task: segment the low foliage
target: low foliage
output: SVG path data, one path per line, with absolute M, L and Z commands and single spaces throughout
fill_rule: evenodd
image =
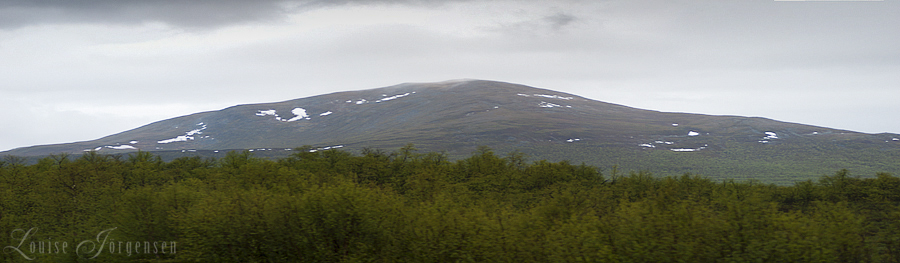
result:
M 8 157 L 0 162 L 0 262 L 50 261 L 57 262 L 361 262 L 465 262 L 469 261 L 522 262 L 900 262 L 900 178 L 882 173 L 873 178 L 857 178 L 842 169 L 833 175 L 785 186 L 751 182 L 717 181 L 688 174 L 676 177 L 656 177 L 647 172 L 620 173 L 615 167 L 604 173 L 592 166 L 542 160 L 529 163 L 521 152 L 500 156 L 482 146 L 469 157 L 451 163 L 443 153 L 419 153 L 411 145 L 394 152 L 367 149 L 358 155 L 336 150 L 310 152 L 300 149 L 288 157 L 275 160 L 256 158 L 249 152 L 232 152 L 217 160 L 185 157 L 166 162 L 146 151 L 121 157 L 89 153 L 74 159 L 64 155 L 47 157 L 29 166 L 20 158 Z

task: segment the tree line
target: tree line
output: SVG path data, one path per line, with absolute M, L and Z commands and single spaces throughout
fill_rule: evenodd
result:
M 748 181 L 716 181 L 689 174 L 676 177 L 657 177 L 646 171 L 623 172 L 566 162 L 530 161 L 519 151 L 501 157 L 485 146 L 467 158 L 450 162 L 444 153 L 420 153 L 411 145 L 392 152 L 366 148 L 357 154 L 339 150 L 313 151 L 302 149 L 288 157 L 277 159 L 255 158 L 251 152 L 232 152 L 221 158 L 182 157 L 166 163 L 154 154 L 140 151 L 121 157 L 90 152 L 76 158 L 65 155 L 48 156 L 31 165 L 16 157 L 6 156 L 0 163 L 0 262 L 145 262 L 609 262 L 900 262 L 900 178 L 882 172 L 870 179 L 851 176 L 847 170 L 785 187 Z

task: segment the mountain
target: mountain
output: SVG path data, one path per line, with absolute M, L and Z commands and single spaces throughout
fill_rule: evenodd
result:
M 138 128 L 91 141 L 27 147 L 4 152 L 0 155 L 34 156 L 62 153 L 78 154 L 88 150 L 106 153 L 124 153 L 138 150 L 165 153 L 219 152 L 230 149 L 249 149 L 278 156 L 290 153 L 293 148 L 308 145 L 318 149 L 340 148 L 354 152 L 363 148 L 394 149 L 411 143 L 421 151 L 444 151 L 452 158 L 466 157 L 479 146 L 488 146 L 501 154 L 518 150 L 536 160 L 566 160 L 598 166 L 607 170 L 615 165 L 621 170 L 643 170 L 670 175 L 690 172 L 716 178 L 759 179 L 769 182 L 784 183 L 816 177 L 846 168 L 859 175 L 871 176 L 878 172 L 896 173 L 900 168 L 900 134 L 871 134 L 777 121 L 758 117 L 720 116 L 652 111 L 597 101 L 566 93 L 509 83 L 478 80 L 457 80 L 434 83 L 409 83 L 375 89 L 334 93 L 274 103 L 239 105 L 217 111 L 203 112 L 156 122 Z

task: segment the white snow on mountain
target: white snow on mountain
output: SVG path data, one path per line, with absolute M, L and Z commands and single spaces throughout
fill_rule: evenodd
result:
M 306 109 L 302 108 L 294 108 L 294 109 L 290 112 L 299 117 L 301 117 L 305 118 L 310 116 L 308 115 L 306 115 Z
M 276 116 L 277 118 L 276 110 L 272 109 L 273 110 L 259 110 L 256 114 L 256 116 L 268 116 L 266 115 Z
M 572 97 L 565 97 L 554 95 L 536 94 L 534 94 L 534 96 L 539 97 L 550 98 L 554 99 L 571 100 L 574 98 Z
M 119 145 L 115 146 L 106 146 L 106 148 L 108 148 L 118 150 L 124 150 L 133 149 L 137 149 L 137 148 L 130 145 Z
M 377 102 L 375 103 L 379 103 L 384 101 L 388 101 L 407 96 L 416 92 L 409 93 L 411 92 L 408 92 L 406 93 L 383 98 L 375 101 Z M 382 95 L 385 96 L 387 95 Z
M 158 144 L 166 144 L 174 142 L 182 142 L 190 140 L 194 140 L 194 135 L 201 134 L 203 130 L 207 129 L 207 125 L 201 122 L 201 123 L 196 124 L 201 126 L 201 128 L 189 131 L 184 134 L 186 135 L 181 135 L 174 138 L 163 140 L 157 141 Z M 274 110 L 272 110 L 272 114 L 274 114 Z M 260 116 L 264 116 L 266 115 L 262 115 Z
M 342 148 L 345 146 L 343 145 L 334 145 L 336 146 L 321 147 L 313 149 L 310 149 L 309 152 L 316 152 L 320 150 L 324 150 L 337 149 Z
M 690 152 L 699 151 L 707 148 L 708 144 L 703 144 L 705 145 L 698 148 L 680 148 L 670 149 L 671 151 L 680 152 Z
M 564 106 L 552 103 L 542 101 L 539 105 L 539 107 L 546 108 L 563 107 L 568 108 L 572 108 L 572 106 L 568 105 Z
M 190 131 L 186 133 L 187 136 L 191 136 L 199 134 L 202 134 L 202 130 L 204 130 L 208 127 L 205 124 L 201 123 L 197 125 L 201 125 L 201 128 L 193 130 Z
M 263 117 L 266 116 L 274 116 L 276 120 L 282 121 L 281 117 L 278 115 L 276 110 L 272 109 L 268 110 L 258 110 L 258 112 L 254 115 Z
M 762 143 L 769 143 L 769 140 L 774 139 L 779 139 L 779 138 L 775 132 L 767 131 L 765 132 L 763 132 L 767 135 L 757 142 Z M 817 132 L 812 133 L 815 134 L 817 134 Z
M 539 107 L 545 108 L 562 107 L 561 105 L 545 102 L 542 101 L 539 105 Z
M 671 151 L 680 152 L 690 152 L 697 151 L 700 149 L 684 148 L 679 148 L 675 149 L 670 149 Z
M 174 142 L 185 142 L 183 141 L 193 140 L 194 138 L 190 136 L 181 135 L 174 138 L 163 140 L 158 141 L 157 143 L 160 144 L 166 144 Z
M 294 108 L 291 112 L 296 116 L 288 120 L 285 121 L 290 122 L 291 122 L 303 119 L 308 119 L 309 115 L 307 114 L 305 109 L 301 108 L 297 107 L 299 108 Z
M 274 116 L 276 120 L 284 122 L 291 122 L 304 119 L 309 119 L 309 116 L 304 108 L 297 107 L 291 111 L 294 116 L 290 119 L 283 119 L 278 115 L 276 110 L 260 110 L 254 115 L 259 116 Z M 200 123 L 199 125 L 204 123 Z
M 565 97 L 556 95 L 536 94 L 531 95 L 519 93 L 517 94 L 518 96 L 529 97 L 533 96 L 538 97 L 549 98 L 554 99 L 571 100 L 574 98 L 572 97 Z
M 105 148 L 116 150 L 135 150 L 139 149 L 135 147 L 130 145 L 110 145 L 106 146 L 100 146 L 92 149 L 88 149 L 82 150 L 86 152 L 93 151 L 99 151 L 104 149 Z
M 701 134 L 695 131 L 689 131 L 688 136 L 698 136 Z
M 329 111 L 319 114 L 321 116 L 326 116 L 331 114 L 334 112 Z

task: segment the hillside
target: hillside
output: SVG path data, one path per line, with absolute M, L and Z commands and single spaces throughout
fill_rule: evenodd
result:
M 139 150 L 175 154 L 182 152 L 215 154 L 225 149 L 248 149 L 289 153 L 295 148 L 306 145 L 319 149 L 335 148 L 356 151 L 366 148 L 395 149 L 411 143 L 422 151 L 444 151 L 452 158 L 467 156 L 479 146 L 488 146 L 503 154 L 518 150 L 535 160 L 582 162 L 609 170 L 614 165 L 627 170 L 644 170 L 669 175 L 691 172 L 715 178 L 757 179 L 781 183 L 817 177 L 845 168 L 856 174 L 871 176 L 876 172 L 897 173 L 900 168 L 900 134 L 871 134 L 777 121 L 763 118 L 658 112 L 602 102 L 556 91 L 500 82 L 476 80 L 457 80 L 434 83 L 410 83 L 375 89 L 334 93 L 274 103 L 239 105 L 217 111 L 203 112 L 156 122 L 138 128 L 91 141 L 20 148 L 5 152 L 0 155 L 35 156 L 63 153 L 77 154 L 87 151 L 116 154 Z

